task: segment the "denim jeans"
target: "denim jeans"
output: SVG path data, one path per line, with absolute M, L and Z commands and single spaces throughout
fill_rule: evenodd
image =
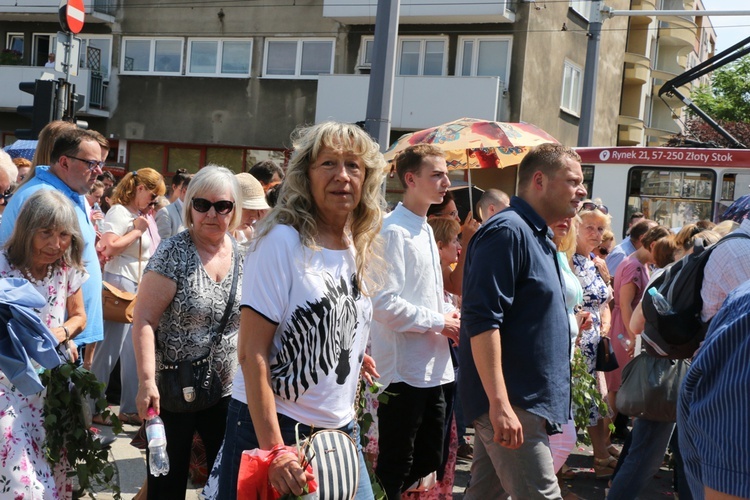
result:
M 240 464 L 243 451 L 252 449 L 259 448 L 258 439 L 250 415 L 248 406 L 232 398 L 228 409 L 225 434 L 219 474 L 219 488 L 217 498 L 224 500 L 235 500 L 237 496 L 237 483 Z M 355 497 L 358 500 L 370 500 L 374 498 L 361 447 L 358 442 L 360 475 L 357 493 Z M 295 444 L 295 431 L 296 421 L 286 416 L 278 414 L 279 424 L 283 439 L 285 444 L 290 445 Z M 339 429 L 350 434 L 354 438 L 354 426 L 356 425 L 353 421 L 347 425 Z M 310 436 L 310 427 L 303 424 L 298 427 L 301 435 Z
M 627 456 L 620 466 L 611 485 L 607 500 L 616 500 L 620 499 L 627 500 L 637 498 L 653 475 L 657 472 L 661 464 L 675 424 L 671 422 L 656 422 L 640 418 L 636 418 L 631 433 L 631 442 Z

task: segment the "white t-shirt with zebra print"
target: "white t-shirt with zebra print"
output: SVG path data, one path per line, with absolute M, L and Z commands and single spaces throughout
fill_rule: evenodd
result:
M 270 355 L 271 383 L 278 412 L 305 424 L 323 428 L 341 428 L 354 418 L 353 405 L 358 379 L 372 320 L 372 307 L 370 299 L 359 292 L 354 279 L 356 272 L 354 249 L 313 251 L 301 245 L 298 232 L 290 226 L 278 225 L 255 245 L 251 244 L 246 258 L 242 287 L 242 307 L 249 307 L 277 326 Z M 233 398 L 248 403 L 241 369 L 234 378 Z

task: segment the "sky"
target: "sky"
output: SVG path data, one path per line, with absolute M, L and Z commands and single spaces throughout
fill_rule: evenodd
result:
M 717 40 L 716 53 L 720 52 L 726 49 L 750 35 L 750 1 L 746 0 L 703 0 L 704 10 L 743 10 L 748 11 L 748 16 L 712 16 L 711 21 L 717 35 Z

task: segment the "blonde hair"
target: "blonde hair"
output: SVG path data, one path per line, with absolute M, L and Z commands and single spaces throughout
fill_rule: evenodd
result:
M 295 228 L 299 234 L 302 245 L 315 250 L 320 248 L 316 241 L 318 208 L 315 204 L 310 189 L 309 168 L 315 162 L 323 148 L 352 152 L 361 159 L 365 167 L 365 172 L 360 201 L 350 216 L 347 230 L 350 234 L 356 251 L 356 278 L 359 289 L 366 294 L 372 294 L 379 285 L 376 278 L 381 275 L 386 265 L 382 257 L 379 233 L 382 223 L 382 211 L 385 204 L 381 189 L 385 174 L 385 162 L 378 145 L 357 125 L 334 122 L 324 122 L 316 125 L 299 128 L 292 134 L 293 151 L 276 205 L 259 224 L 256 240 L 260 240 L 267 235 L 274 226 L 282 224 Z
M 609 242 L 610 241 L 614 241 L 614 233 L 609 229 L 608 229 L 604 231 L 602 238 L 602 242 L 600 246 L 605 244 Z
M 712 228 L 712 230 L 722 236 L 722 237 L 730 233 L 736 229 L 741 225 L 736 222 L 731 220 L 726 220 L 721 222 Z
M 162 175 L 152 168 L 143 168 L 136 171 L 127 173 L 117 185 L 113 193 L 112 202 L 114 204 L 128 205 L 135 199 L 138 185 L 142 185 L 147 189 L 153 192 L 158 196 L 163 195 L 166 191 L 166 187 Z
M 447 244 L 461 232 L 461 226 L 456 220 L 451 217 L 441 216 L 428 217 L 427 223 L 432 227 L 435 241 L 439 243 Z
M 570 264 L 572 262 L 572 258 L 576 251 L 578 227 L 582 220 L 577 216 L 572 217 L 570 223 L 570 228 L 568 232 L 557 244 L 557 248 L 558 252 L 564 252 Z

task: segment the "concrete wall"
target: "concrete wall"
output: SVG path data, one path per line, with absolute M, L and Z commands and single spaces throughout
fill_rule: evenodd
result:
M 511 79 L 511 112 L 512 120 L 531 122 L 539 126 L 565 144 L 572 146 L 577 144 L 579 117 L 566 113 L 560 109 L 564 64 L 566 59 L 581 67 L 585 67 L 588 22 L 568 7 L 567 2 L 552 2 L 537 10 L 534 4 L 523 4 L 517 13 L 516 33 L 514 43 L 514 73 Z M 616 140 L 626 32 L 627 20 L 620 18 L 605 21 L 601 40 L 597 94 L 595 109 L 593 145 L 614 145 Z M 611 4 L 614 9 L 627 8 L 628 0 L 614 0 Z M 521 66 L 522 70 L 518 71 L 515 66 Z
M 322 4 L 314 0 L 298 0 L 271 8 L 257 7 L 251 2 L 209 7 L 203 1 L 196 7 L 145 6 L 141 1 L 137 7 L 120 9 L 116 31 L 132 36 L 215 37 L 253 37 L 253 56 L 251 64 L 251 78 L 201 78 L 182 76 L 120 75 L 117 69 L 112 71 L 111 88 L 118 89 L 112 103 L 111 131 L 121 138 L 173 142 L 237 145 L 278 148 L 288 146 L 290 132 L 298 125 L 314 122 L 317 80 L 261 79 L 265 36 L 336 37 L 334 71 L 343 72 L 343 63 L 347 58 L 346 31 L 336 21 L 322 18 Z M 120 66 L 121 38 L 115 38 L 114 67 Z

